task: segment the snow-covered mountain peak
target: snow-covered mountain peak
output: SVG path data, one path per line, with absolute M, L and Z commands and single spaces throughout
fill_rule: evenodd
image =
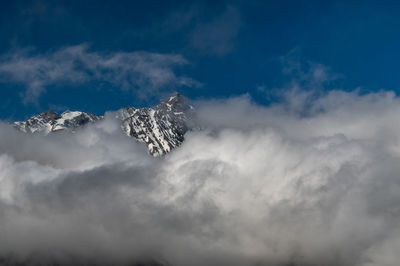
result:
M 176 92 L 170 96 L 167 100 L 162 102 L 158 105 L 156 107 L 158 106 L 160 108 L 164 106 L 166 106 L 168 110 L 176 112 L 184 112 L 190 109 L 194 109 L 193 108 L 190 104 L 188 99 L 182 95 Z
M 65 130 L 69 129 L 73 131 L 75 129 L 88 123 L 94 122 L 102 118 L 102 117 L 97 116 L 90 113 L 88 113 L 77 111 L 71 111 L 67 110 L 61 114 L 61 117 L 57 119 L 55 124 L 52 129 L 52 131 Z
M 54 120 L 60 117 L 60 115 L 54 111 L 53 110 L 49 110 L 44 112 L 43 112 L 38 115 L 38 117 L 41 117 L 48 121 Z
M 174 93 L 164 101 L 157 105 L 151 108 L 141 108 L 127 107 L 114 112 L 116 118 L 121 121 L 121 127 L 125 134 L 136 139 L 138 141 L 146 144 L 151 155 L 156 156 L 162 155 L 170 151 L 178 146 L 183 142 L 185 133 L 190 129 L 189 122 L 194 114 L 194 109 L 190 104 L 188 99 L 179 93 Z M 16 122 L 12 125 L 19 130 L 28 133 L 34 133 L 47 134 L 60 131 L 67 132 L 73 132 L 80 127 L 97 121 L 103 119 L 103 116 L 97 116 L 89 113 L 78 111 L 65 111 L 61 115 L 51 110 L 32 117 L 25 121 Z
M 15 128 L 27 133 L 33 133 L 48 134 L 51 132 L 62 130 L 68 130 L 72 131 L 79 127 L 91 122 L 94 122 L 102 118 L 89 113 L 82 112 L 78 111 L 64 111 L 61 115 L 57 113 L 52 110 L 48 110 L 50 111 L 43 112 L 38 115 L 32 117 L 25 121 L 20 121 L 13 124 Z
M 60 115 L 52 110 L 51 110 L 40 113 L 41 114 L 37 115 L 33 116 L 27 120 L 26 121 L 16 122 L 14 123 L 14 127 L 24 132 L 29 133 L 35 133 L 42 132 L 46 134 L 49 133 L 56 120 L 60 118 Z
M 192 116 L 194 111 L 193 107 L 189 104 L 189 100 L 185 97 L 177 93 L 175 93 L 166 100 L 151 108 L 144 108 L 136 109 L 132 107 L 124 108 L 121 109 L 116 112 L 116 117 L 122 121 L 121 127 L 127 135 L 135 138 L 139 141 L 147 144 L 150 154 L 157 156 L 165 154 L 178 146 L 183 142 L 185 133 L 189 130 L 188 123 Z

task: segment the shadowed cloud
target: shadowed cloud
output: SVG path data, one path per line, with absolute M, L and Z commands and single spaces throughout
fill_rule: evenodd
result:
M 3 124 L 0 128 L 0 233 L 4 241 L 0 241 L 0 256 L 32 264 L 40 261 L 69 265 L 73 260 L 76 265 L 130 265 L 142 261 L 166 262 L 174 266 L 194 265 L 278 265 L 351 265 L 372 266 L 397 264 L 400 239 L 398 228 L 400 194 L 399 189 L 400 128 L 396 122 L 400 114 L 400 100 L 391 93 L 378 93 L 361 96 L 354 92 L 333 91 L 312 100 L 307 117 L 299 115 L 295 109 L 288 108 L 287 103 L 264 107 L 256 105 L 247 97 L 213 101 L 197 102 L 197 123 L 202 130 L 187 133 L 185 142 L 171 153 L 159 158 L 148 156 L 144 146 L 123 135 L 116 121 L 109 117 L 72 134 L 59 134 L 44 136 L 24 135 Z

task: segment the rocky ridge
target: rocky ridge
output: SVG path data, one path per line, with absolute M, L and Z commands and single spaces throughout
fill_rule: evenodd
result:
M 184 141 L 184 135 L 190 128 L 190 122 L 194 115 L 194 109 L 189 103 L 187 98 L 178 93 L 174 93 L 168 99 L 153 107 L 149 108 L 139 108 L 129 107 L 123 108 L 114 112 L 116 118 L 121 121 L 121 128 L 126 135 L 146 144 L 151 155 L 158 156 L 165 154 L 177 147 Z M 65 131 L 73 133 L 81 127 L 102 120 L 105 116 L 99 116 L 89 113 L 77 111 L 66 111 L 60 114 L 50 110 L 31 117 L 25 121 L 14 122 L 13 125 L 16 129 L 26 133 L 41 134 L 45 135 L 56 132 Z

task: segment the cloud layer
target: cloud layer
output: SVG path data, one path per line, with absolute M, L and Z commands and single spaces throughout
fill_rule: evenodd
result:
M 87 44 L 70 46 L 45 54 L 34 54 L 27 50 L 18 50 L 9 54 L 3 55 L 0 61 L 0 77 L 3 81 L 19 83 L 27 87 L 23 98 L 25 103 L 36 102 L 41 94 L 50 86 L 65 84 L 79 85 L 94 81 L 107 83 L 111 86 L 119 87 L 125 90 L 132 90 L 140 97 L 157 94 L 167 86 L 199 86 L 199 82 L 188 77 L 176 75 L 174 69 L 180 66 L 187 65 L 188 61 L 182 56 L 178 54 L 162 54 L 146 52 L 119 52 L 107 53 L 90 51 Z M 142 88 L 146 88 L 146 93 L 142 92 Z
M 45 137 L 19 134 L 3 124 L 0 128 L 0 255 L 16 260 L 33 262 L 48 261 L 124 265 L 132 262 L 152 259 L 176 266 L 193 265 L 278 265 L 327 265 L 394 266 L 399 262 L 400 234 L 398 221 L 400 217 L 400 128 L 397 121 L 400 116 L 400 101 L 393 93 L 385 92 L 360 96 L 356 93 L 333 91 L 314 100 L 305 116 L 291 108 L 288 103 L 265 107 L 254 105 L 248 97 L 198 103 L 198 122 L 203 130 L 188 133 L 184 145 L 162 158 L 153 158 L 147 155 L 144 147 L 121 133 L 116 122 L 108 118 L 73 135 L 56 134 Z

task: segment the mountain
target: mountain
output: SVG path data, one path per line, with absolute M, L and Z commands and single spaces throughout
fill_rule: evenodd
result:
M 142 108 L 126 107 L 114 112 L 115 117 L 121 121 L 121 128 L 126 135 L 146 144 L 151 155 L 158 156 L 165 154 L 177 147 L 184 141 L 184 135 L 191 127 L 190 123 L 194 115 L 194 109 L 190 104 L 187 98 L 178 93 L 174 93 L 168 99 L 153 107 L 149 108 Z M 104 117 L 84 112 L 76 111 L 65 111 L 61 115 L 51 110 L 34 116 L 25 121 L 14 122 L 13 126 L 21 132 L 47 135 L 47 134 L 61 131 L 74 132 L 82 126 L 102 120 Z
M 122 121 L 121 127 L 127 135 L 133 137 L 139 141 L 146 143 L 150 153 L 155 156 L 161 155 L 171 151 L 182 143 L 184 139 L 184 135 L 189 129 L 189 122 L 194 113 L 194 110 L 185 97 L 177 93 L 172 95 L 165 101 L 151 108 L 143 108 L 137 109 L 130 107 L 121 109 L 116 112 L 116 117 Z
M 34 116 L 25 121 L 15 122 L 13 124 L 15 128 L 26 133 L 37 133 L 46 134 L 57 131 L 68 130 L 74 132 L 74 130 L 88 123 L 92 123 L 103 118 L 92 114 L 83 112 L 75 111 L 64 111 L 61 115 L 51 110 Z

